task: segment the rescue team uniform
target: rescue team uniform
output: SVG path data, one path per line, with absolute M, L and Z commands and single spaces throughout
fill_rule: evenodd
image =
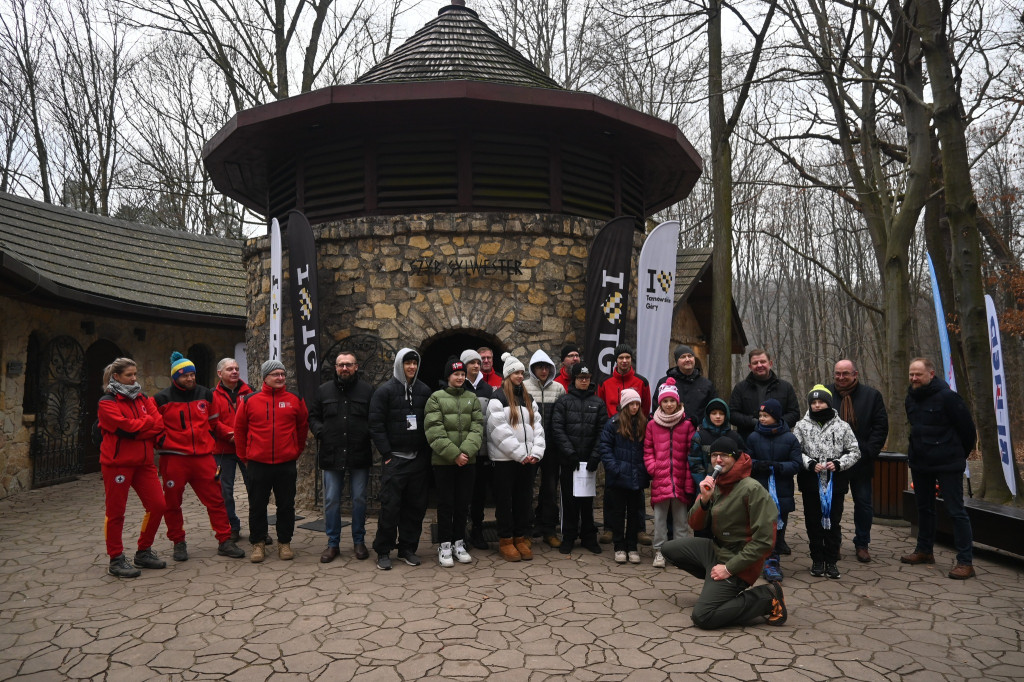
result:
M 219 543 L 230 540 L 231 530 L 218 477 L 218 469 L 213 454 L 215 447 L 213 429 L 218 419 L 213 407 L 213 391 L 198 384 L 189 390 L 184 390 L 172 381 L 171 386 L 157 394 L 155 401 L 164 421 L 164 434 L 158 445 L 160 473 L 163 482 L 166 507 L 165 517 L 168 538 L 175 544 L 185 541 L 184 521 L 181 506 L 185 484 L 191 485 L 197 496 L 207 509 L 212 528 Z
M 219 382 L 213 393 L 213 412 L 218 416 L 214 428 L 215 444 L 213 454 L 220 471 L 221 492 L 231 529 L 234 533 L 240 532 L 240 522 L 236 513 L 234 494 L 235 471 L 240 470 L 246 490 L 248 490 L 248 473 L 244 464 L 237 458 L 235 444 L 231 439 L 234 432 L 234 423 L 238 405 L 252 390 L 249 385 L 240 380 L 233 392 Z
M 272 491 L 276 501 L 276 529 L 279 543 L 290 544 L 295 524 L 296 461 L 305 447 L 308 434 L 308 410 L 305 403 L 300 397 L 284 388 L 275 389 L 264 383 L 260 391 L 251 393 L 242 400 L 235 417 L 234 428 L 237 457 L 248 467 L 250 513 L 249 517 L 250 539 L 254 544 L 267 536 L 267 509 Z
M 134 400 L 118 394 L 106 393 L 100 399 L 98 405 L 98 419 L 101 432 L 100 462 L 105 494 L 104 534 L 107 552 L 112 560 L 124 552 L 122 537 L 129 488 L 135 490 L 145 510 L 138 542 L 138 551 L 151 548 L 165 510 L 165 502 L 154 462 L 155 440 L 163 430 L 163 421 L 153 398 L 140 394 Z

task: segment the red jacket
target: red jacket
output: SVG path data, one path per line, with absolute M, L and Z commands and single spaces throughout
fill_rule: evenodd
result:
M 493 371 L 493 369 L 489 372 L 482 372 L 484 381 L 490 386 L 494 388 L 498 388 L 501 387 L 503 379 L 501 375 Z
M 573 382 L 569 373 L 564 365 L 554 379 L 554 381 L 562 385 L 567 393 L 573 386 Z
M 605 402 L 609 418 L 618 413 L 620 396 L 625 389 L 632 389 L 637 391 L 641 398 L 641 410 L 645 416 L 650 414 L 651 401 L 650 389 L 647 380 L 636 374 L 631 367 L 627 374 L 621 374 L 617 369 L 613 369 L 612 374 L 602 382 L 598 389 L 597 393 Z
M 171 386 L 157 394 L 154 399 L 164 422 L 164 435 L 158 443 L 157 453 L 162 454 L 189 455 L 208 455 L 213 453 L 215 444 L 213 432 L 217 419 L 217 414 L 213 402 L 213 391 L 197 384 L 191 390 L 184 390 L 172 381 Z
M 99 425 L 103 437 L 100 449 L 100 464 L 110 466 L 138 466 L 153 462 L 155 441 L 163 429 L 163 421 L 153 398 L 140 394 L 134 401 L 121 395 L 108 393 L 100 398 L 97 409 Z
M 244 398 L 237 411 L 234 424 L 236 454 L 240 460 L 274 464 L 284 463 L 297 459 L 304 449 L 308 435 L 308 410 L 303 399 L 284 388 L 274 389 L 264 383 L 260 391 L 252 393 Z
M 695 430 L 692 423 L 683 417 L 672 429 L 659 425 L 653 417 L 647 424 L 644 447 L 644 462 L 648 473 L 651 477 L 651 505 L 675 498 L 681 500 L 688 506 L 692 504 L 697 493 L 696 484 L 688 467 L 688 455 L 691 448 Z
M 237 408 L 246 395 L 251 393 L 252 389 L 244 381 L 240 381 L 234 396 L 219 382 L 213 393 L 213 408 L 218 417 L 217 421 L 214 426 L 214 434 L 215 440 L 214 455 L 236 454 L 235 442 L 230 439 L 234 432 L 234 425 Z

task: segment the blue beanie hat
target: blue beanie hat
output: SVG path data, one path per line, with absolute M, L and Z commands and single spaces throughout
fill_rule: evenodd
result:
M 171 364 L 171 376 L 172 380 L 176 381 L 182 376 L 189 373 L 196 373 L 196 369 L 194 364 L 179 352 L 176 351 L 172 353 L 170 360 Z

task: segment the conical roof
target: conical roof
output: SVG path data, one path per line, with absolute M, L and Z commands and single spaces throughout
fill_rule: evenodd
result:
M 453 4 L 438 10 L 438 17 L 426 24 L 390 55 L 355 80 L 356 84 L 471 80 L 530 87 L 563 89 L 480 20 L 476 12 L 464 6 L 464 0 L 453 0 Z

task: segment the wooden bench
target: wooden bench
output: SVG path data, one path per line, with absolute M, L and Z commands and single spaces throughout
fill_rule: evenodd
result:
M 983 544 L 1015 554 L 1024 556 L 1024 509 L 996 504 L 973 498 L 965 498 L 965 507 L 971 522 L 974 542 Z M 952 524 L 941 499 L 936 499 L 936 536 L 944 542 L 952 543 Z M 914 490 L 905 490 L 903 494 L 903 518 L 911 523 L 915 530 L 918 525 L 918 513 Z

